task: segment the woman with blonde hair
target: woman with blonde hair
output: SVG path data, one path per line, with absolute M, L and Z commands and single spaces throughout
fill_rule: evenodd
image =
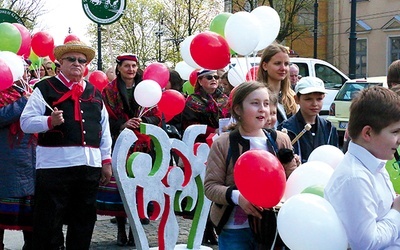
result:
M 291 87 L 289 76 L 289 68 L 290 60 L 288 50 L 285 46 L 275 43 L 265 48 L 261 57 L 260 64 L 257 77 L 258 81 L 262 82 L 275 94 L 279 96 L 277 111 L 278 124 L 295 114 L 297 110 L 297 106 L 294 97 L 295 94 Z

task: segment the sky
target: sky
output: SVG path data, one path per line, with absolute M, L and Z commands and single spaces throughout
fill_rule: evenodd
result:
M 45 3 L 43 8 L 47 10 L 45 14 L 38 18 L 38 24 L 33 31 L 32 35 L 33 34 L 40 31 L 45 31 L 49 33 L 53 37 L 55 45 L 63 44 L 63 42 L 68 33 L 69 28 L 71 28 L 71 33 L 78 36 L 82 41 L 88 44 L 90 42 L 89 38 L 86 34 L 87 26 L 92 22 L 86 15 L 83 10 L 82 5 L 82 0 L 43 0 Z

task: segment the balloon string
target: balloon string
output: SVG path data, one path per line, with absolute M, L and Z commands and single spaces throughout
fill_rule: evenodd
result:
M 248 57 L 246 54 L 245 58 L 246 68 L 246 72 L 249 72 L 250 68 L 249 67 Z
M 42 102 L 42 103 L 46 105 L 46 107 L 48 107 L 53 113 L 54 111 L 54 109 L 43 99 L 38 96 L 38 100 Z M 16 87 L 19 89 L 27 93 L 31 93 L 26 90 L 26 89 L 19 86 L 15 84 L 12 85 Z
M 236 73 L 231 75 L 237 80 L 239 80 L 240 84 L 241 83 L 245 81 L 245 79 L 243 79 L 242 75 L 237 71 L 236 67 L 231 67 L 230 70 L 232 70 Z
M 142 107 L 140 113 L 139 114 L 139 118 L 140 118 L 145 114 L 150 111 L 158 105 L 155 105 L 149 108 L 144 112 L 143 111 L 145 108 Z
M 251 74 L 254 81 L 258 78 L 257 77 L 256 72 L 257 74 L 256 65 L 255 67 L 256 59 L 255 61 L 257 53 L 255 50 L 253 53 L 253 63 L 252 67 L 253 71 L 253 74 Z
M 240 76 L 245 75 L 243 71 L 243 69 L 240 63 L 239 64 L 239 59 L 237 55 L 235 55 L 236 61 L 237 62 L 235 66 L 238 65 L 239 65 L 239 68 L 242 74 L 239 74 L 235 69 L 234 71 Z M 233 67 L 234 69 L 237 67 Z M 243 80 L 244 82 L 244 79 L 240 79 Z

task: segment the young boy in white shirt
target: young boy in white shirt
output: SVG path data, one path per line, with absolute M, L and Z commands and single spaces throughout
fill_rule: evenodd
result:
M 332 205 L 345 228 L 351 249 L 400 249 L 400 198 L 396 196 L 385 165 L 386 160 L 392 159 L 396 150 L 400 144 L 400 97 L 390 90 L 379 86 L 374 86 L 361 91 L 353 101 L 350 107 L 350 115 L 348 131 L 352 140 L 343 160 L 336 168 L 325 189 L 325 197 Z

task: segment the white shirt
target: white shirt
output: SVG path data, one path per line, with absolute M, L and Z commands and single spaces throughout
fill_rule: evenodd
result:
M 400 213 L 391 208 L 395 195 L 394 190 L 385 167 L 385 161 L 376 158 L 368 151 L 364 148 L 350 141 L 349 149 L 343 160 L 336 168 L 325 189 L 325 197 L 332 205 L 345 228 L 351 249 L 358 249 L 362 250 L 373 249 L 400 249 L 399 231 L 400 227 Z
M 93 167 L 102 167 L 102 160 L 111 159 L 111 148 L 112 142 L 110 132 L 107 112 L 104 105 L 101 112 L 101 118 L 102 134 L 99 148 L 86 147 L 80 146 L 56 147 L 49 147 L 37 146 L 36 151 L 36 169 L 73 167 L 74 166 L 86 165 Z M 47 121 L 49 117 L 44 115 L 46 108 L 42 94 L 38 87 L 36 88 L 28 100 L 20 118 L 21 128 L 25 133 L 42 133 L 48 131 L 49 129 Z M 84 88 L 86 87 L 86 82 L 83 82 Z

